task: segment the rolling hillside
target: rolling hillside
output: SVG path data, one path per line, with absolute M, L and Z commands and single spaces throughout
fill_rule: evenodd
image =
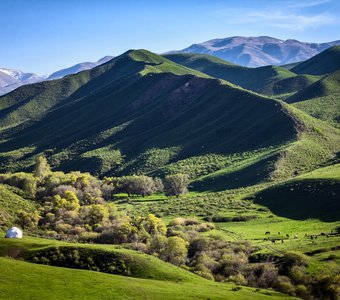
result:
M 3 170 L 24 169 L 31 165 L 35 156 L 44 151 L 54 166 L 66 170 L 77 169 L 90 171 L 100 174 L 126 173 L 130 170 L 138 171 L 142 169 L 144 155 L 152 151 L 155 155 L 153 164 L 148 171 L 154 171 L 171 162 L 197 155 L 212 153 L 225 155 L 269 147 L 275 147 L 296 139 L 296 124 L 279 102 L 245 91 L 226 82 L 210 78 L 204 74 L 177 64 L 147 51 L 142 50 L 128 52 L 97 68 L 58 80 L 40 83 L 36 85 L 22 87 L 0 99 L 1 106 L 0 117 L 2 142 L 0 146 L 2 153 L 1 161 Z M 10 163 L 15 156 L 16 162 Z
M 275 93 L 274 86 L 276 83 L 284 79 L 285 79 L 297 76 L 288 70 L 277 66 L 268 66 L 256 68 L 250 68 L 239 66 L 209 55 L 203 55 L 183 53 L 178 53 L 174 54 L 168 54 L 163 56 L 175 62 L 185 66 L 207 74 L 214 77 L 223 79 L 238 85 L 246 89 L 263 94 L 271 95 Z
M 323 120 L 328 122 L 334 126 L 339 127 L 340 121 L 340 69 L 329 74 L 293 95 L 286 99 L 287 102 L 304 111 L 315 117 Z
M 284 100 L 290 103 L 317 118 L 328 121 L 333 126 L 339 127 L 340 105 L 339 96 L 340 90 L 339 71 L 339 67 L 337 63 L 340 59 L 338 56 L 338 46 L 329 49 L 312 58 L 290 69 L 291 71 L 286 70 L 281 67 L 275 67 L 271 66 L 256 68 L 248 68 L 235 65 L 212 56 L 185 53 L 168 54 L 164 56 L 175 62 L 202 72 L 214 77 L 225 79 L 244 88 L 260 93 L 270 95 Z M 294 74 L 294 70 L 299 73 L 299 65 L 306 74 Z M 317 75 L 310 75 L 314 74 L 313 69 L 318 70 Z M 327 74 L 331 69 L 333 73 Z
M 308 75 L 297 75 L 286 68 L 275 66 L 269 66 L 254 68 L 250 68 L 239 66 L 209 55 L 182 53 L 177 53 L 173 54 L 166 54 L 164 57 L 184 66 L 194 69 L 214 77 L 223 79 L 238 85 L 246 89 L 259 93 L 269 95 L 276 95 L 294 93 L 308 86 L 319 79 L 321 77 Z
M 299 64 L 290 70 L 298 74 L 324 75 L 333 72 L 340 69 L 340 46 L 334 46 L 309 59 L 304 62 Z
M 310 99 L 315 98 L 323 97 L 332 95 L 340 92 L 340 69 L 330 74 L 315 82 L 309 86 L 294 95 L 285 100 L 289 103 L 293 103 Z
M 289 296 L 272 291 L 245 287 L 237 288 L 235 284 L 229 283 L 219 283 L 207 280 L 180 268 L 164 262 L 154 257 L 129 250 L 121 249 L 111 245 L 90 245 L 86 244 L 80 245 L 34 238 L 25 238 L 21 241 L 15 241 L 11 240 L 1 241 L 0 256 L 8 256 L 0 258 L 0 264 L 3 271 L 0 286 L 0 298 L 5 299 L 31 299 L 38 295 L 45 299 L 69 299 L 71 294 L 73 299 L 106 299 L 110 297 L 114 299 L 158 299 L 162 298 L 169 299 L 183 299 L 183 294 L 189 299 L 289 299 Z M 130 269 L 133 273 L 125 276 L 94 271 L 42 265 L 7 258 L 13 256 L 18 259 L 23 255 L 31 253 L 37 257 L 42 250 L 45 254 L 53 248 L 58 249 L 68 249 L 82 253 L 82 249 L 89 253 L 94 252 L 98 255 L 103 251 L 107 254 L 107 260 L 102 263 L 108 263 L 111 255 L 120 257 L 118 263 L 125 259 L 125 268 Z M 14 283 L 20 280 L 21 288 L 16 290 Z

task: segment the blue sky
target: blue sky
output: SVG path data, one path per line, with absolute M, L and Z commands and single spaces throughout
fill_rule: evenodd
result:
M 284 39 L 296 39 L 304 41 L 321 42 L 340 39 L 340 0 L 228 0 L 180 0 L 144 0 L 34 0 L 0 0 L 0 43 L 0 66 L 43 74 L 47 74 L 83 61 L 95 61 L 106 55 L 118 55 L 129 49 L 143 48 L 159 53 L 181 48 L 211 39 L 238 35 L 247 36 L 267 35 Z

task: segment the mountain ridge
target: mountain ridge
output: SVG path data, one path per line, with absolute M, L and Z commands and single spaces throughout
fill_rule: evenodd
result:
M 208 41 L 192 45 L 181 50 L 175 51 L 171 51 L 171 53 L 178 52 L 204 54 L 209 54 L 240 65 L 251 67 L 256 67 L 268 65 L 280 65 L 293 63 L 306 60 L 332 46 L 340 44 L 340 40 L 322 43 L 313 43 L 301 42 L 293 39 L 283 40 L 267 36 L 251 37 L 234 36 L 232 37 L 208 40 Z

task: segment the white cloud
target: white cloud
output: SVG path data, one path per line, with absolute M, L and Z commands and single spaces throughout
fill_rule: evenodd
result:
M 226 18 L 232 24 L 250 24 L 280 28 L 281 28 L 293 31 L 303 31 L 309 28 L 322 26 L 339 22 L 339 19 L 332 14 L 326 11 L 323 11 L 316 6 L 331 2 L 333 0 L 311 0 L 307 1 L 287 0 L 279 0 L 277 1 L 271 1 L 271 5 L 257 8 L 255 9 L 251 9 L 243 7 L 228 9 L 223 9 L 215 10 L 211 12 L 215 17 Z
M 289 0 L 284 2 L 283 3 L 283 4 L 290 8 L 294 9 L 298 9 L 312 7 L 318 6 L 327 3 L 332 2 L 332 0 L 317 0 L 311 1 L 313 0 L 303 1 L 305 0 L 298 2 L 300 1 L 293 0 Z
M 231 21 L 236 24 L 255 23 L 261 23 L 266 24 L 270 26 L 288 29 L 293 30 L 302 31 L 308 28 L 313 27 L 318 27 L 324 25 L 335 23 L 337 21 L 336 18 L 331 15 L 326 13 L 322 13 L 313 15 L 305 15 L 293 12 L 282 11 L 276 10 L 272 10 L 264 12 L 254 11 L 244 13 L 237 18 L 233 18 Z

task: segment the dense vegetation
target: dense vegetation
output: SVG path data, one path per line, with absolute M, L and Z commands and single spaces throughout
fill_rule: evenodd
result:
M 4 174 L 0 176 L 1 183 L 35 203 L 36 209 L 32 206 L 12 213 L 17 219 L 6 223 L 15 223 L 27 232 L 46 237 L 73 241 L 121 245 L 125 247 L 154 256 L 164 261 L 191 271 L 207 279 L 223 282 L 233 282 L 240 285 L 247 285 L 259 288 L 272 288 L 278 291 L 308 299 L 327 294 L 331 299 L 337 292 L 335 288 L 337 277 L 329 276 L 317 277 L 306 273 L 310 258 L 300 253 L 288 252 L 281 256 L 260 254 L 261 247 L 246 241 L 226 241 L 223 237 L 208 233 L 216 231 L 216 225 L 225 222 L 248 222 L 259 217 L 254 209 L 253 214 L 231 217 L 211 214 L 212 210 L 204 218 L 186 217 L 176 217 L 166 224 L 153 214 L 140 210 L 138 215 L 120 207 L 121 194 L 126 193 L 129 199 L 132 195 L 143 198 L 163 191 L 176 197 L 187 192 L 188 178 L 185 174 L 172 175 L 164 178 L 164 186 L 161 179 L 144 176 L 110 177 L 100 180 L 87 173 L 74 172 L 68 173 L 52 172 L 45 157 L 38 157 L 33 174 L 27 173 Z M 96 271 L 127 276 L 137 276 L 139 269 L 134 267 L 134 260 L 128 253 L 87 246 L 62 244 L 22 251 L 22 246 L 8 246 L 4 244 L 0 249 L 0 253 L 23 258 L 29 262 Z M 234 200 L 243 211 L 248 205 L 251 212 L 252 206 L 247 199 L 243 203 Z M 182 210 L 176 213 L 187 214 Z M 326 176 L 324 171 L 319 172 Z M 184 207 L 175 203 L 179 207 Z

